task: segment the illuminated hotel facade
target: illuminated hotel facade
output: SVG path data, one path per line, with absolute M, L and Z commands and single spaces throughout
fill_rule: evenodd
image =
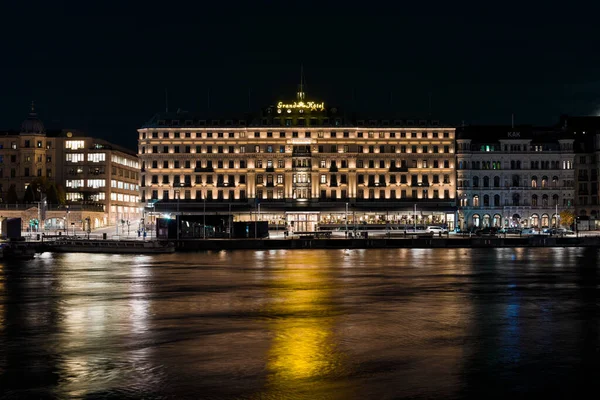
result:
M 312 231 L 324 226 L 334 227 L 349 224 L 446 224 L 453 230 L 455 222 L 455 179 L 454 128 L 441 125 L 435 121 L 397 119 L 383 120 L 348 118 L 334 108 L 327 108 L 324 103 L 307 101 L 301 89 L 295 102 L 280 102 L 263 110 L 259 117 L 239 119 L 207 119 L 185 112 L 157 114 L 139 130 L 138 154 L 141 165 L 140 199 L 148 205 L 147 211 L 231 216 L 234 222 L 258 218 L 268 220 L 272 228 L 285 226 L 295 231 Z

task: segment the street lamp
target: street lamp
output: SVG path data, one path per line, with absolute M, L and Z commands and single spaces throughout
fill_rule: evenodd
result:
M 417 229 L 417 227 L 416 229 L 417 221 L 417 213 L 416 202 L 414 205 L 414 228 L 415 234 Z
M 348 202 L 346 202 L 345 205 L 345 233 L 346 239 L 348 236 Z
M 179 200 L 180 190 L 175 190 L 174 193 L 177 201 L 176 220 L 176 228 L 177 240 L 179 240 L 180 234 L 180 225 L 179 206 Z

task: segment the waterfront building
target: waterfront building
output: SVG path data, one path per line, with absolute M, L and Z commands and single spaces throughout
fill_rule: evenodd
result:
M 106 213 L 101 225 L 111 225 L 120 224 L 120 228 L 131 227 L 132 223 L 137 231 L 142 214 L 139 202 L 139 162 L 135 152 L 75 130 L 63 130 L 55 136 L 57 143 L 57 170 L 60 182 L 64 182 L 67 204 L 92 204 L 101 205 Z
M 92 229 L 122 221 L 134 224 L 137 230 L 141 215 L 139 204 L 139 165 L 135 152 L 75 130 L 47 130 L 32 105 L 31 112 L 18 131 L 0 132 L 0 206 L 4 217 L 22 217 L 24 224 L 33 226 L 31 215 L 38 215 L 35 229 L 64 229 L 74 223 L 81 229 Z M 25 202 L 25 194 L 29 184 L 42 181 L 53 182 L 64 195 L 66 202 L 58 211 L 57 204 L 48 204 L 45 193 L 37 193 L 34 201 Z M 14 184 L 13 198 L 9 198 L 9 192 Z M 31 211 L 32 206 L 39 209 Z
M 159 113 L 139 129 L 139 145 L 138 154 L 141 164 L 141 200 L 148 204 L 147 212 L 213 216 L 210 224 L 225 226 L 232 221 L 243 221 L 258 218 L 269 221 L 273 229 L 287 227 L 295 231 L 313 231 L 319 228 L 363 224 L 399 225 L 430 224 L 447 224 L 450 229 L 454 229 L 455 215 L 454 128 L 431 120 L 391 119 L 375 119 L 350 116 L 333 107 L 306 99 L 301 87 L 294 101 L 281 101 L 266 108 L 257 116 L 219 119 L 186 112 Z
M 470 126 L 457 129 L 456 151 L 457 155 L 457 199 L 459 207 L 459 222 L 462 229 L 474 227 L 551 227 L 556 225 L 557 215 L 563 210 L 574 210 L 575 161 L 574 140 L 556 128 L 535 128 L 528 126 Z
M 598 176 L 600 165 L 600 117 L 586 116 L 578 117 L 562 116 L 559 125 L 562 131 L 574 140 L 575 153 L 575 213 L 578 218 L 578 228 L 582 230 L 595 230 L 600 229 L 600 206 L 599 201 L 600 191 Z

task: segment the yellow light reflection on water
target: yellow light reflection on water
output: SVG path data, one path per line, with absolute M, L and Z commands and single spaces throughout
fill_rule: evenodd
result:
M 332 284 L 325 272 L 321 271 L 317 260 L 310 260 L 308 255 L 301 264 L 289 265 L 275 273 L 270 291 L 273 301 L 268 311 L 274 316 L 269 327 L 274 336 L 268 357 L 267 368 L 270 372 L 268 388 L 283 390 L 294 389 L 299 382 L 305 380 L 318 380 L 338 373 L 341 368 L 342 358 L 337 348 L 335 336 L 333 331 L 335 311 L 331 303 Z
M 1 302 L 0 305 L 0 331 L 1 333 L 4 329 L 5 321 L 5 313 L 4 306 Z M 4 296 L 6 295 L 5 291 L 5 287 L 3 282 L 1 279 L 5 279 L 2 277 L 4 276 L 3 271 L 3 267 L 1 264 L 0 267 L 0 296 Z

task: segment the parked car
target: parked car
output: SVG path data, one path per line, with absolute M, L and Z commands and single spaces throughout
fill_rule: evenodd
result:
M 521 231 L 521 235 L 534 235 L 539 234 L 540 231 L 535 228 L 526 228 Z
M 495 236 L 498 232 L 498 228 L 494 227 L 486 227 L 482 229 L 479 229 L 475 232 L 477 236 Z
M 514 227 L 510 227 L 508 228 L 503 228 L 498 231 L 499 233 L 504 234 L 520 234 L 522 229 Z
M 554 229 L 550 229 L 549 233 L 553 235 L 557 235 L 561 236 L 566 235 L 572 235 L 576 233 L 566 228 L 552 228 Z
M 426 231 L 426 232 L 431 233 L 438 234 L 440 233 L 445 234 L 449 233 L 447 229 L 440 226 L 427 226 Z

